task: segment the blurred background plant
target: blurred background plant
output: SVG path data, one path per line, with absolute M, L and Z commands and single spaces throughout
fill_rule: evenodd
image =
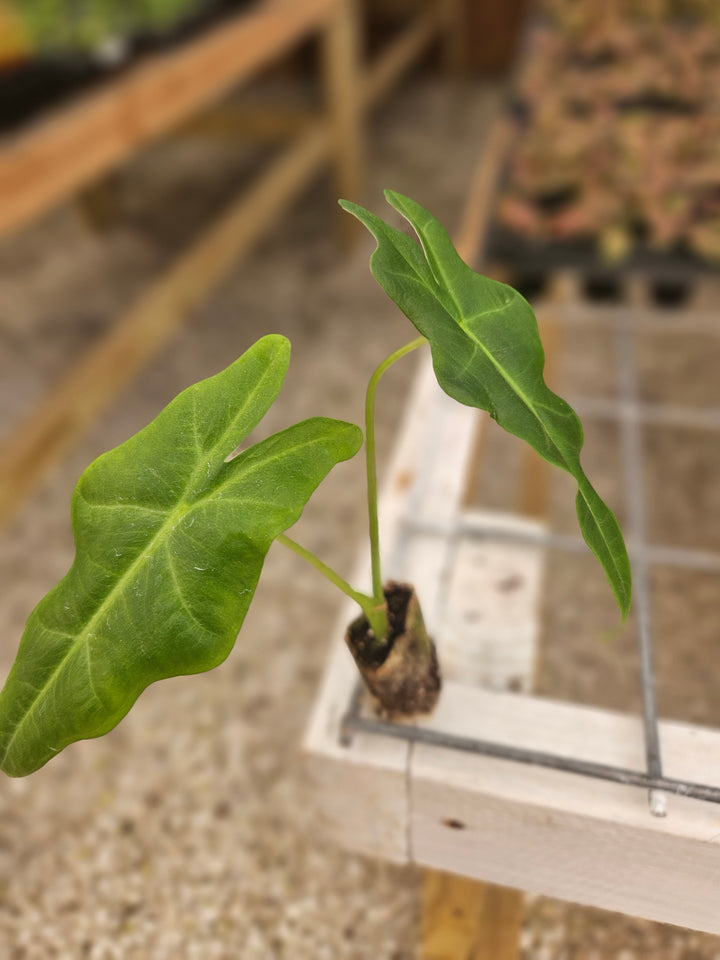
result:
M 620 262 L 638 248 L 691 255 L 713 263 L 720 260 L 720 5 L 714 0 L 609 0 L 603 4 L 548 0 L 541 5 L 541 17 L 530 30 L 518 92 L 524 128 L 513 157 L 507 185 L 499 205 L 499 219 L 511 232 L 537 243 L 591 241 L 604 261 Z
M 111 44 L 124 43 L 137 34 L 161 33 L 172 29 L 204 9 L 215 5 L 212 0 L 4 0 L 0 5 L 0 17 L 13 26 L 12 33 L 16 46 L 19 35 L 23 37 L 29 49 L 40 54 L 96 53 Z

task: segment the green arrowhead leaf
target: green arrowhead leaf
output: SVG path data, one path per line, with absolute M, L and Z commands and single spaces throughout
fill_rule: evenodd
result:
M 69 573 L 39 604 L 29 618 L 15 663 L 0 697 L 0 767 L 12 776 L 30 774 L 71 742 L 105 734 L 126 714 L 144 688 L 160 678 L 205 671 L 222 662 L 231 650 L 254 593 L 267 551 L 275 537 L 296 522 L 314 489 L 336 463 L 354 456 L 362 441 L 361 430 L 352 424 L 321 418 L 307 420 L 274 435 L 225 462 L 272 405 L 288 368 L 290 344 L 281 336 L 266 336 L 224 371 L 183 391 L 142 431 L 89 466 L 77 483 L 72 502 L 72 523 L 77 552 Z
M 544 354 L 534 313 L 525 299 L 511 287 L 475 273 L 461 259 L 441 224 L 419 204 L 395 192 L 385 191 L 388 202 L 408 220 L 422 245 L 357 204 L 341 201 L 341 205 L 360 220 L 374 236 L 378 245 L 370 260 L 374 277 L 430 344 L 436 376 L 442 389 L 459 402 L 486 410 L 507 431 L 527 441 L 546 460 L 570 473 L 579 485 L 576 502 L 579 523 L 583 536 L 605 571 L 623 616 L 627 616 L 631 599 L 631 571 L 623 538 L 616 518 L 591 485 L 579 462 L 583 438 L 582 425 L 571 407 L 548 388 L 543 379 Z

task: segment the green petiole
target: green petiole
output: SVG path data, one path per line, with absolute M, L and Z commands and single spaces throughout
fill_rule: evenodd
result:
M 275 539 L 311 564 L 331 582 L 359 605 L 369 622 L 375 637 L 381 640 L 386 637 L 388 629 L 380 556 L 375 431 L 374 417 L 377 386 L 383 374 L 400 359 L 427 342 L 426 337 L 418 337 L 391 354 L 377 367 L 370 379 L 367 390 L 365 408 L 365 427 L 367 494 L 372 577 L 372 596 L 357 591 L 335 571 L 305 547 L 283 534 Z

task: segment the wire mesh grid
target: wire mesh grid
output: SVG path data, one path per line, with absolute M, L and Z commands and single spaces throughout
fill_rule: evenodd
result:
M 644 429 L 647 425 L 710 430 L 720 429 L 720 408 L 703 408 L 641 402 L 638 380 L 637 334 L 657 322 L 657 312 L 649 309 L 599 308 L 577 303 L 552 306 L 552 320 L 569 323 L 588 319 L 608 325 L 613 337 L 618 390 L 614 399 L 578 398 L 572 401 L 580 416 L 614 421 L 619 425 L 622 469 L 622 488 L 626 506 L 628 545 L 633 570 L 635 626 L 640 675 L 645 756 L 645 770 L 632 770 L 433 730 L 367 716 L 362 710 L 362 685 L 358 683 L 341 724 L 341 741 L 349 746 L 353 732 L 371 733 L 533 765 L 648 789 L 650 812 L 656 816 L 666 816 L 668 793 L 720 804 L 720 787 L 666 777 L 663 771 L 655 677 L 650 582 L 650 568 L 657 564 L 671 569 L 720 574 L 720 552 L 649 543 L 645 506 Z M 449 523 L 428 522 L 408 505 L 401 526 L 396 551 L 409 550 L 413 533 L 442 536 L 452 541 L 464 538 L 502 539 L 576 554 L 588 550 L 580 537 L 547 531 L 524 532 L 495 529 L 484 520 L 481 524 L 473 515 L 460 513 Z M 690 327 L 712 336 L 720 336 L 720 328 L 712 315 L 683 311 L 683 321 L 663 322 L 663 330 L 682 334 Z

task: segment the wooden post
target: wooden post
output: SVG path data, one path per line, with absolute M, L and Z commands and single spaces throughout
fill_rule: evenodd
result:
M 78 195 L 76 201 L 79 212 L 84 222 L 94 233 L 103 234 L 109 230 L 119 222 L 122 210 L 122 181 L 118 171 L 112 171 L 82 190 Z
M 319 124 L 290 146 L 253 185 L 232 203 L 227 211 L 161 276 L 99 342 L 90 349 L 45 398 L 31 416 L 17 427 L 0 449 L 0 522 L 10 516 L 16 505 L 29 495 L 52 464 L 65 452 L 186 319 L 189 314 L 266 229 L 270 227 L 326 159 L 328 142 L 325 126 Z
M 519 954 L 518 943 L 518 931 L 522 918 L 522 896 L 516 891 L 433 870 L 425 870 L 423 876 L 422 946 L 420 960 L 516 960 Z
M 442 21 L 442 57 L 444 69 L 452 76 L 459 76 L 467 66 L 467 29 L 465 7 L 463 0 L 436 0 L 440 5 Z
M 89 350 L 0 447 L 0 524 L 32 493 L 42 476 L 98 416 L 119 391 L 166 340 L 231 265 L 278 216 L 331 155 L 335 160 L 338 192 L 355 200 L 361 194 L 363 161 L 362 115 L 375 105 L 436 36 L 440 27 L 437 3 L 427 7 L 361 74 L 359 64 L 361 42 L 357 0 L 274 0 L 183 47 L 158 56 L 4 145 L 0 153 L 0 234 L 11 231 L 60 200 L 86 188 L 156 137 L 207 132 L 233 137 L 242 123 L 251 135 L 274 139 L 297 134 L 297 138 L 245 194 L 159 278 L 101 341 Z M 193 116 L 313 32 L 323 37 L 323 68 L 327 107 L 322 117 L 286 110 L 264 117 L 223 105 L 193 122 Z M 356 220 L 346 216 L 341 219 L 347 243 Z M 95 200 L 90 200 L 91 216 L 97 213 Z
M 356 201 L 362 198 L 364 155 L 360 77 L 361 34 L 359 12 L 355 0 L 340 0 L 323 31 L 323 69 L 327 114 L 329 119 L 337 192 L 342 197 Z M 357 234 L 359 225 L 355 218 L 344 216 L 339 219 L 342 245 L 348 248 Z

